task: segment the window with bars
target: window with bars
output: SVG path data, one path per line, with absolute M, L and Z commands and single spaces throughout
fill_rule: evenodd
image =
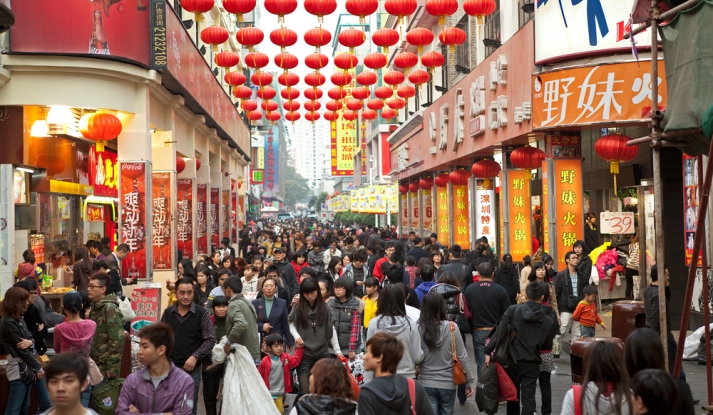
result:
M 486 57 L 493 53 L 496 49 L 500 47 L 501 31 L 501 27 L 499 13 L 499 1 L 496 1 L 497 5 L 496 11 L 490 15 L 484 23 L 484 29 L 483 27 L 484 34 L 483 41 L 485 48 L 485 55 Z
M 460 67 L 467 68 L 469 73 L 470 67 L 470 45 L 469 20 L 469 16 L 465 15 L 458 23 L 456 27 L 464 31 L 466 35 L 466 40 L 463 44 L 457 45 L 456 50 L 456 55 L 455 64 Z
M 518 12 L 518 17 L 519 29 L 520 29 L 531 20 L 534 18 L 535 0 L 523 0 L 519 3 Z
M 442 86 L 446 91 L 449 87 L 449 81 L 448 72 L 449 66 L 448 49 L 448 45 L 441 45 L 441 49 L 440 53 L 445 57 L 445 61 L 441 69 L 441 78 Z

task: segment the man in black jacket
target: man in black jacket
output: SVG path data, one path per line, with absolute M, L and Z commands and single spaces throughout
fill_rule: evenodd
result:
M 517 388 L 519 400 L 522 404 L 522 412 L 520 412 L 520 402 L 507 401 L 507 415 L 535 415 L 536 407 L 535 397 L 537 381 L 539 376 L 541 360 L 540 353 L 544 345 L 550 345 L 556 333 L 556 325 L 546 313 L 541 304 L 544 298 L 545 287 L 536 282 L 531 282 L 526 289 L 526 293 L 529 300 L 522 304 L 510 306 L 503 317 L 497 329 L 495 339 L 499 338 L 502 330 L 510 330 L 515 332 L 515 336 L 510 343 L 507 355 L 508 374 Z M 490 364 L 490 353 L 496 348 L 496 341 L 491 341 L 485 349 L 485 365 Z M 509 339 L 510 333 L 503 333 L 505 340 Z
M 453 244 L 448 248 L 449 256 L 449 263 L 441 266 L 438 270 L 438 275 L 441 275 L 446 272 L 450 272 L 454 274 L 458 277 L 460 284 L 460 289 L 464 292 L 468 286 L 473 282 L 472 270 L 469 264 L 465 264 L 461 261 L 462 251 L 461 245 Z
M 273 249 L 273 254 L 274 258 L 273 265 L 278 266 L 283 284 L 288 293 L 288 297 L 292 300 L 292 298 L 299 294 L 299 285 L 295 271 L 293 267 L 286 259 L 286 254 L 284 246 Z
M 580 260 L 574 251 L 570 251 L 565 254 L 565 262 L 568 267 L 564 270 L 559 272 L 554 278 L 554 282 L 558 308 L 560 315 L 561 325 L 560 327 L 561 341 L 567 341 L 571 342 L 580 337 L 580 327 L 579 323 L 573 320 L 572 316 L 578 304 L 583 298 L 583 292 L 584 286 L 588 284 L 588 280 L 583 280 L 577 269 Z
M 414 242 L 414 247 L 407 252 L 406 256 L 413 256 L 416 260 L 416 264 L 422 258 L 429 256 L 428 252 L 423 247 L 423 240 L 419 237 L 415 237 Z

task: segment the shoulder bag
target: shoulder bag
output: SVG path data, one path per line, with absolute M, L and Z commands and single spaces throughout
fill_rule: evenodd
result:
M 36 374 L 31 367 L 29 367 L 25 361 L 20 357 L 16 358 L 20 375 L 20 379 L 27 385 L 33 385 L 37 380 Z
M 415 380 L 411 378 L 407 378 L 408 383 L 409 393 L 410 398 L 411 408 L 412 415 L 416 415 L 416 407 L 415 386 Z
M 461 363 L 458 359 L 456 352 L 455 324 L 454 322 L 453 322 L 449 322 L 451 335 L 452 355 L 453 364 L 452 365 L 453 376 L 453 380 L 456 385 L 462 385 L 466 383 L 466 376 L 465 371 Z

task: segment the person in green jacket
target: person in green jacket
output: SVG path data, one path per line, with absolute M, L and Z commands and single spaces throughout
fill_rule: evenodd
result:
M 226 325 L 226 333 L 227 341 L 224 347 L 225 352 L 229 354 L 232 344 L 238 344 L 245 346 L 251 354 L 256 366 L 260 364 L 260 346 L 256 320 L 256 312 L 253 306 L 242 294 L 242 283 L 239 276 L 231 276 L 224 282 L 223 289 L 226 298 L 230 299 L 228 310 Z
M 124 317 L 119 308 L 119 303 L 114 293 L 106 295 L 111 280 L 109 274 L 102 272 L 98 272 L 91 276 L 90 281 L 87 286 L 89 298 L 92 302 L 90 317 L 96 324 L 96 329 L 93 339 L 90 356 L 96 363 L 105 379 L 119 378 L 124 344 Z

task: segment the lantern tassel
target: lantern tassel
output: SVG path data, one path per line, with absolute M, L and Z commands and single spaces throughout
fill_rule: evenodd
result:
M 284 15 L 278 15 L 278 23 L 282 24 L 283 23 L 285 22 Z
M 447 16 L 446 15 L 442 15 L 440 16 L 439 17 L 438 23 L 440 26 L 444 26 L 446 24 L 446 20 Z
M 239 23 L 243 23 L 244 21 L 244 19 L 243 14 L 238 14 L 237 17 L 237 22 Z
M 198 24 L 198 22 L 202 22 L 204 20 L 203 13 L 196 13 L 195 16 L 195 20 Z
M 366 25 L 366 19 L 364 15 L 360 15 L 360 19 L 359 21 L 360 25 Z
M 389 48 L 388 46 L 384 46 L 383 48 L 383 52 L 386 57 L 388 58 L 389 54 Z
M 217 44 L 213 44 L 212 46 L 212 50 L 214 54 L 219 52 L 219 46 Z
M 99 152 L 104 152 L 105 142 L 103 141 L 97 141 L 96 146 L 96 151 Z

